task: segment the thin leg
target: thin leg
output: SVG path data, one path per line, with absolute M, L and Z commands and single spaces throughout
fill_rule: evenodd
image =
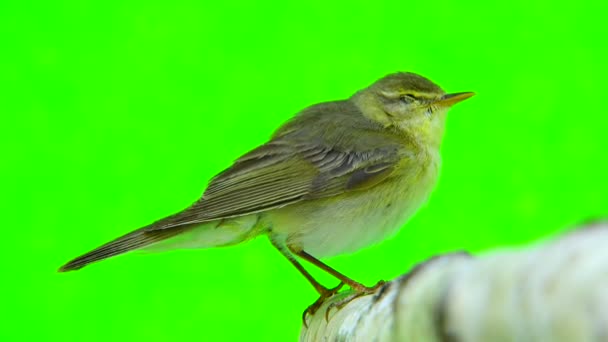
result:
M 306 260 L 316 266 L 327 272 L 337 278 L 350 287 L 354 290 L 360 293 L 368 293 L 373 291 L 377 288 L 379 284 L 373 287 L 367 287 L 362 284 L 351 279 L 329 266 L 325 264 L 311 255 L 306 252 L 302 250 L 298 250 L 288 245 L 289 250 L 293 253 Z
M 293 253 L 306 260 L 337 278 L 344 284 L 346 284 L 352 288 L 356 292 L 343 299 L 331 304 L 326 308 L 325 317 L 326 321 L 329 321 L 329 314 L 331 309 L 335 307 L 339 309 L 352 300 L 361 296 L 374 293 L 386 283 L 382 280 L 372 287 L 368 287 L 347 277 L 341 273 L 317 259 L 303 250 L 299 250 L 288 245 L 289 250 Z M 312 315 L 317 308 L 320 307 L 325 298 L 323 296 L 313 305 L 315 310 L 310 310 Z M 305 318 L 306 313 L 305 311 L 304 316 Z
M 284 247 L 278 244 L 271 238 L 270 239 L 271 242 L 283 256 L 289 260 L 291 264 L 295 266 L 306 279 L 312 284 L 315 289 L 320 295 L 319 299 L 318 299 L 303 312 L 302 320 L 305 326 L 307 326 L 306 317 L 309 314 L 313 314 L 323 303 L 325 299 L 331 297 L 339 291 L 345 283 L 342 282 L 337 286 L 333 288 L 329 289 L 324 286 L 314 279 L 310 274 Z
M 274 240 L 270 239 L 272 243 L 287 260 L 298 269 L 299 272 L 308 280 L 318 293 L 322 296 L 326 295 L 330 290 L 318 282 L 287 250 L 285 250 L 285 247 L 278 245 Z

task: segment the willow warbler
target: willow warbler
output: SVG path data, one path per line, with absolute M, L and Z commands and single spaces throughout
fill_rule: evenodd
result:
M 200 199 L 184 210 L 120 237 L 65 264 L 59 271 L 76 270 L 96 261 L 134 250 L 145 249 L 203 248 L 238 244 L 260 235 L 268 236 L 271 242 L 311 283 L 323 298 L 335 293 L 341 285 L 346 284 L 359 293 L 366 293 L 374 289 L 356 282 L 321 262 L 317 258 L 355 251 L 384 239 L 394 233 L 417 209 L 427 198 L 434 187 L 440 165 L 439 149 L 444 130 L 446 113 L 452 105 L 472 96 L 472 92 L 447 94 L 438 86 L 422 76 L 411 73 L 394 73 L 381 79 L 345 100 L 317 104 L 304 109 L 280 127 L 269 141 L 237 159 L 232 166 L 215 176 Z M 296 256 L 309 261 L 342 281 L 337 288 L 329 289 L 317 282 L 297 261 Z

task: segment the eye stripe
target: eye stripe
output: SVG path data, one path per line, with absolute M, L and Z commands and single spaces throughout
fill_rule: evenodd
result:
M 401 101 L 407 104 L 414 102 L 416 99 L 415 97 L 409 94 L 404 94 L 406 95 L 402 95 L 400 98 Z

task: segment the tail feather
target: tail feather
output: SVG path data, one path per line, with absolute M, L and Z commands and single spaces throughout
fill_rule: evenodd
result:
M 61 267 L 58 271 L 65 272 L 79 269 L 91 263 L 147 246 L 154 243 L 173 237 L 185 231 L 188 227 L 182 226 L 168 229 L 154 230 L 149 230 L 144 228 L 134 231 L 107 243 L 101 246 L 96 249 L 74 259 Z

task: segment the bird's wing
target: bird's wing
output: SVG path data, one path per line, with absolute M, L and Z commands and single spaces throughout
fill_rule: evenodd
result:
M 212 179 L 202 198 L 185 210 L 150 226 L 148 230 L 156 230 L 256 213 L 310 199 L 334 196 L 342 193 L 369 188 L 381 182 L 390 176 L 400 160 L 399 149 L 396 145 L 390 144 L 361 151 L 347 151 L 337 148 L 308 143 L 297 143 L 276 139 L 242 156 L 229 168 Z
M 183 232 L 193 225 L 205 222 L 255 213 L 310 199 L 334 196 L 346 192 L 366 189 L 379 183 L 389 177 L 400 161 L 397 148 L 391 145 L 383 145 L 359 151 L 348 151 L 306 143 L 289 143 L 278 138 L 252 151 L 236 161 L 234 165 L 214 178 L 202 198 L 185 210 L 111 241 L 92 251 L 72 260 L 62 267 L 60 271 L 76 270 L 97 261 L 132 250 L 141 248 L 177 235 Z

